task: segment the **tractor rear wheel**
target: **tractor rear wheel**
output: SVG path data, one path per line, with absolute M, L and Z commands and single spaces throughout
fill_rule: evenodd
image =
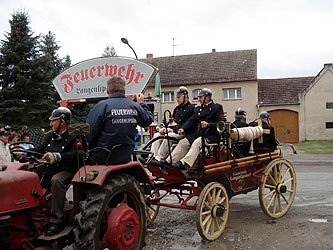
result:
M 137 250 L 143 248 L 146 232 L 146 208 L 144 196 L 139 184 L 132 176 L 126 175 L 115 175 L 105 182 L 102 187 L 97 187 L 88 191 L 86 199 L 80 203 L 80 213 L 75 216 L 76 226 L 74 230 L 75 238 L 74 249 L 85 249 L 98 250 L 106 248 L 113 249 L 133 249 Z

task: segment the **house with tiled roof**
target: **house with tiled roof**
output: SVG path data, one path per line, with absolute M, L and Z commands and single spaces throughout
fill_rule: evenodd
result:
M 299 126 L 300 128 L 299 120 L 300 104 L 299 95 L 310 83 L 314 77 L 296 77 L 294 78 L 264 79 L 258 79 L 258 109 L 260 112 L 264 110 L 270 113 L 272 125 L 275 129 L 278 140 L 282 142 L 299 142 Z
M 189 95 L 191 102 L 198 104 L 197 96 L 200 90 L 204 88 L 210 88 L 213 93 L 213 100 L 218 103 L 222 103 L 225 110 L 230 119 L 233 119 L 234 113 L 237 108 L 245 103 L 252 108 L 247 109 L 248 117 L 255 120 L 256 114 L 256 105 L 258 101 L 257 78 L 257 49 L 245 50 L 222 52 L 217 52 L 212 49 L 212 53 L 154 58 L 149 53 L 144 61 L 153 65 L 159 69 L 162 89 L 162 104 L 163 110 L 167 109 L 172 110 L 177 104 L 175 100 L 175 91 L 181 86 L 186 86 L 189 90 Z M 146 92 L 154 92 L 153 83 Z
M 189 96 L 192 103 L 198 104 L 197 95 L 201 89 L 208 88 L 212 90 L 214 102 L 222 104 L 229 121 L 234 121 L 234 112 L 240 106 L 247 111 L 247 121 L 249 122 L 257 118 L 261 111 L 268 111 L 272 119 L 272 124 L 275 128 L 276 137 L 282 142 L 296 142 L 305 140 L 326 139 L 333 139 L 333 75 L 332 64 L 326 64 L 323 70 L 315 77 L 302 77 L 271 79 L 257 79 L 257 49 L 221 52 L 217 52 L 213 49 L 211 53 L 155 58 L 150 53 L 144 61 L 159 68 L 162 90 L 162 111 L 167 109 L 172 110 L 177 104 L 175 100 L 175 93 L 180 86 L 186 86 L 189 90 Z M 151 83 L 146 92 L 154 92 L 154 83 Z

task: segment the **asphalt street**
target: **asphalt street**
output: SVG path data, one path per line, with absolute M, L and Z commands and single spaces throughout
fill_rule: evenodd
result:
M 284 249 L 333 249 L 333 198 L 332 194 L 333 180 L 333 155 L 314 155 L 300 153 L 295 155 L 288 152 L 283 156 L 292 163 L 295 169 L 297 181 L 296 195 L 293 204 L 286 215 L 278 219 L 272 219 L 264 214 L 259 204 L 258 191 L 253 191 L 247 194 L 235 196 L 230 201 L 230 209 L 228 222 L 225 230 L 219 239 L 211 242 L 203 241 L 197 231 L 195 220 L 195 211 L 184 210 L 161 207 L 158 216 L 148 230 L 145 250 L 160 249 L 187 249 L 191 250 L 216 249 Z

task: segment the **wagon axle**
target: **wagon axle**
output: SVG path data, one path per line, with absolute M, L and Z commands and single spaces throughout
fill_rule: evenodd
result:
M 276 188 L 276 192 L 280 194 L 285 193 L 286 193 L 287 189 L 286 185 L 278 184 Z
M 220 217 L 222 217 L 224 213 L 225 209 L 224 205 L 222 204 L 216 204 L 218 205 L 214 205 L 213 209 L 211 210 L 211 214 L 213 218 Z

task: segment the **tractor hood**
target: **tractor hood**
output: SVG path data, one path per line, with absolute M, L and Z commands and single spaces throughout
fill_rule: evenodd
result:
M 1 197 L 0 215 L 7 214 L 7 213 L 37 206 L 42 202 L 42 191 L 38 175 L 32 172 L 17 170 L 8 170 L 0 173 L 0 189 L 2 194 Z

